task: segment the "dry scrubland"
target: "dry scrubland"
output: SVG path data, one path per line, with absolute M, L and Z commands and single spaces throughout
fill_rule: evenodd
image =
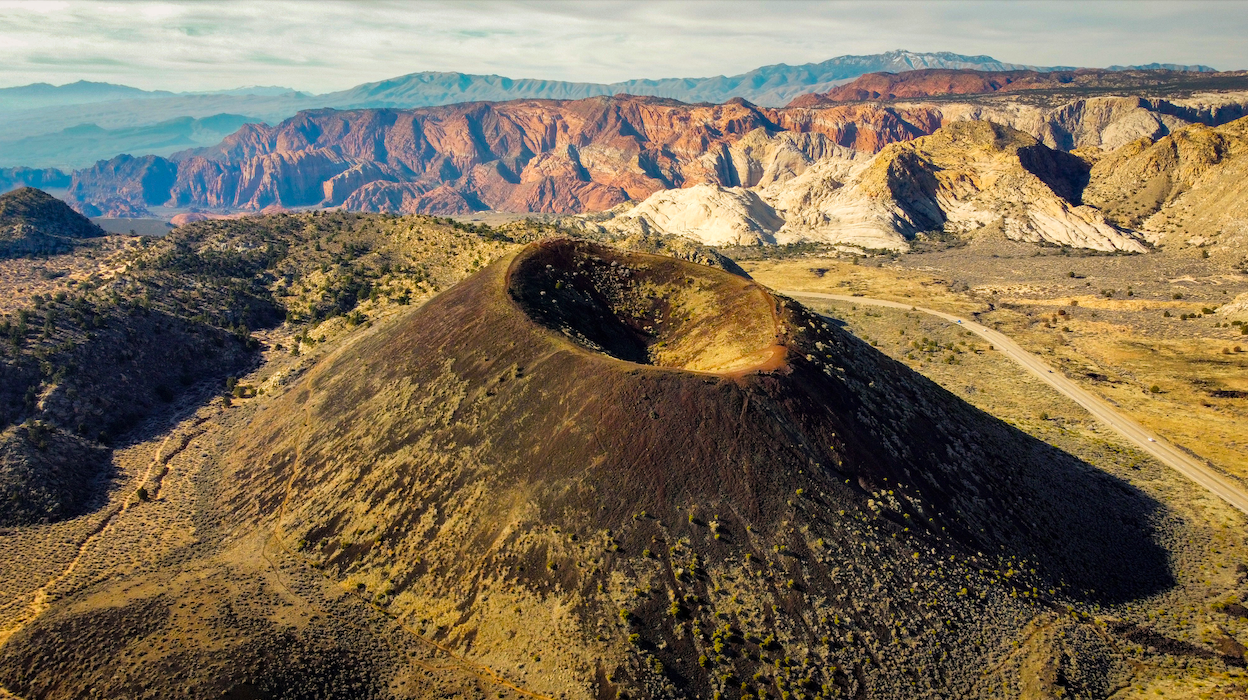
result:
M 500 233 L 417 217 L 276 216 L 273 231 L 207 222 L 147 247 L 112 238 L 76 256 L 4 263 L 26 294 L 80 293 L 82 283 L 192 317 L 213 305 L 214 264 L 285 241 L 280 256 L 261 255 L 243 270 L 263 284 L 245 291 L 289 320 L 245 329 L 258 347 L 225 398 L 223 374 L 186 386 L 110 447 L 115 472 L 96 507 L 73 517 L 0 530 L 0 684 L 27 697 L 70 697 L 90 685 L 124 697 L 215 696 L 257 699 L 279 686 L 290 697 L 657 697 L 790 698 L 949 695 L 988 697 L 1245 697 L 1244 644 L 1248 643 L 1248 554 L 1244 517 L 1102 430 L 1073 405 L 958 330 L 918 314 L 844 305 L 824 306 L 852 332 L 1010 426 L 973 423 L 998 439 L 1016 428 L 1074 457 L 1033 444 L 1019 459 L 1038 460 L 1016 495 L 1047 493 L 1011 502 L 1012 514 L 997 522 L 1040 551 L 1067 549 L 1076 561 L 1098 550 L 1080 539 L 1045 541 L 1088 494 L 1059 495 L 1061 483 L 1105 488 L 1098 471 L 1119 481 L 1091 517 L 1129 548 L 1155 540 L 1161 557 L 1104 573 L 1125 583 L 1154 575 L 1165 561 L 1176 583 L 1110 600 L 1046 585 L 1018 555 L 978 554 L 937 531 L 912 533 L 889 520 L 914 506 L 877 482 L 843 493 L 783 478 L 774 515 L 760 519 L 713 503 L 657 500 L 614 523 L 565 519 L 585 497 L 572 483 L 538 492 L 439 477 L 437 472 L 402 471 L 404 499 L 386 493 L 386 473 L 371 462 L 304 484 L 283 463 L 319 464 L 304 451 L 319 443 L 324 467 L 405 428 L 399 414 L 444 428 L 454 448 L 427 453 L 450 474 L 472 474 L 474 456 L 460 443 L 490 405 L 542 376 L 532 362 L 489 364 L 532 347 L 471 359 L 495 383 L 478 389 L 448 365 L 430 365 L 432 390 L 411 405 L 387 405 L 390 384 L 346 402 L 326 387 L 365 391 L 399 358 L 363 352 L 398 333 L 427 299 L 549 229 L 521 223 Z M 1160 423 L 1185 409 L 1242 417 L 1244 399 L 1213 397 L 1209 391 L 1238 391 L 1233 374 L 1210 375 L 1212 364 L 1168 359 L 1208 386 L 1163 381 L 1130 364 L 1159 342 L 1186 349 L 1239 331 L 1177 316 L 1248 288 L 1230 272 L 1214 281 L 1195 258 L 1032 256 L 1035 248 L 1003 244 L 890 258 L 741 261 L 768 286 L 894 298 L 980 317 L 1078 377 L 1094 358 L 1104 379 L 1085 378 L 1141 421 L 1230 471 L 1237 468 Z M 828 376 L 844 375 L 872 425 L 887 425 L 913 380 L 889 371 L 864 343 L 806 320 L 809 362 Z M 308 418 L 380 402 L 382 423 L 353 422 L 344 431 Z M 487 561 L 460 556 L 490 541 L 467 537 L 484 518 L 507 524 Z M 704 249 L 659 239 L 636 239 L 626 245 L 713 263 Z M 656 414 L 679 409 L 649 400 L 668 391 L 656 385 L 620 406 Z M 653 326 L 672 321 L 668 309 L 643 305 L 623 311 Z M 969 421 L 967 410 L 924 387 L 917 393 Z M 1094 466 L 1054 472 L 1068 481 L 1044 484 L 1045 462 Z M 962 494 L 949 496 L 974 518 L 993 513 Z M 490 561 L 489 575 L 474 579 L 468 563 Z M 1143 408 L 1163 401 L 1155 416 L 1125 401 L 1135 391 Z M 956 530 L 963 513 L 933 511 Z M 1006 488 L 991 472 L 977 489 Z M 1141 348 L 1096 330 L 1127 332 Z M 171 297 L 158 289 L 187 290 L 200 296 Z M 1155 500 L 1166 507 L 1113 510 Z M 240 448 L 267 457 L 240 461 Z M 542 398 L 560 406 L 572 392 Z M 1216 443 L 1208 429 L 1191 435 Z
M 387 612 L 449 672 L 396 689 L 404 665 L 387 656 L 359 672 L 375 676 L 371 684 L 349 679 L 327 685 L 335 695 L 454 693 L 452 681 L 507 691 L 508 684 L 548 696 L 621 693 L 631 696 L 901 695 L 943 691 L 998 698 L 1071 687 L 1102 694 L 1131 670 L 1111 644 L 1140 633 L 1128 620 L 1105 633 L 1092 581 L 1113 598 L 1166 587 L 1140 515 L 1152 507 L 1128 490 L 1117 491 L 1064 456 L 1023 440 L 885 363 L 866 346 L 787 307 L 779 316 L 805 380 L 768 389 L 778 378 L 730 380 L 651 373 L 599 360 L 589 341 L 603 338 L 591 316 L 551 317 L 548 326 L 585 331 L 591 352 L 569 355 L 560 343 L 537 334 L 479 280 L 438 297 L 430 309 L 355 331 L 341 347 L 326 341 L 326 363 L 253 380 L 266 391 L 231 409 L 240 431 L 220 446 L 215 504 L 198 510 L 221 519 L 201 523 L 224 565 L 246 571 L 284 549 L 302 566 L 276 579 L 301 599 L 289 620 L 367 649 L 377 641 L 350 629 L 326 630 L 311 617 L 326 592 L 300 581 L 298 574 L 322 570 L 342 590 Z M 590 287 L 607 291 L 636 277 L 644 282 L 612 302 L 612 318 L 633 318 L 648 327 L 706 315 L 702 297 L 670 307 L 648 287 L 645 259 L 598 260 L 587 280 L 556 258 L 539 258 L 512 291 L 526 304 L 572 303 Z M 231 600 L 229 610 L 188 610 L 190 616 L 133 627 L 134 645 L 173 668 L 189 663 L 162 646 L 189 625 L 215 640 L 234 614 L 246 633 L 214 641 L 226 657 L 274 632 L 250 616 L 281 601 L 248 587 L 204 592 Z M 54 639 L 98 624 L 96 600 L 56 611 L 9 645 L 17 659 L 31 658 L 35 633 Z M 800 410 L 787 402 L 818 407 L 844 403 L 825 420 L 838 421 L 831 435 L 806 425 L 813 447 L 767 437 L 775 412 Z M 95 593 L 156 614 L 169 608 L 150 587 L 108 583 Z M 281 683 L 297 689 L 283 672 L 256 662 L 204 684 Z M 1203 645 L 1189 654 L 1210 677 L 1241 658 Z M 830 481 L 807 461 L 811 448 L 857 480 L 857 487 Z M 510 464 L 559 432 L 561 449 L 528 463 Z M 584 431 L 587 409 L 606 413 L 594 425 L 631 425 L 629 434 Z M 697 289 L 704 270 L 664 278 Z M 689 468 L 651 485 L 678 455 Z M 708 439 L 741 453 L 725 465 Z M 692 433 L 678 416 L 688 407 L 702 426 Z M 220 671 L 217 660 L 198 657 L 191 670 Z M 854 443 L 893 436 L 887 451 Z M 1015 664 L 1015 640 L 1025 640 L 1028 656 Z M 794 391 L 830 392 L 809 404 Z M 985 445 L 1006 449 L 1010 460 L 987 469 L 1000 456 Z M 1007 512 L 970 495 L 1009 501 Z M 452 332 L 451 318 L 467 319 L 464 333 Z M 967 486 L 954 492 L 938 471 Z M 672 361 L 656 343 L 652 361 Z M 598 342 L 611 354 L 625 354 L 618 344 Z M 502 416 L 511 433 L 489 427 Z M 274 387 L 300 374 L 287 392 Z M 969 445 L 952 441 L 982 431 Z M 726 420 L 738 435 L 713 427 Z
M 23 449 L 0 468 L 0 487 L 27 507 L 6 510 L 0 542 L 0 644 L 17 636 L 0 655 L 4 685 L 22 684 L 26 697 L 60 696 L 91 685 L 133 698 L 171 691 L 250 697 L 249 680 L 262 675 L 299 697 L 417 695 L 429 684 L 459 694 L 507 692 L 509 684 L 423 640 L 312 570 L 281 563 L 282 543 L 222 530 L 206 506 L 221 483 L 222 436 L 246 423 L 256 403 L 266 401 L 340 344 L 406 313 L 524 241 L 550 233 L 544 226 L 520 221 L 500 231 L 434 218 L 313 213 L 192 225 L 160 240 L 108 236 L 73 246 L 73 254 L 3 260 L 7 378 L 19 400 L 9 417 L 11 439 Z M 106 456 L 108 467 L 75 483 L 49 482 L 42 477 L 47 462 L 83 466 L 57 437 L 66 436 Z M 125 415 L 128 421 L 109 436 L 75 428 L 66 406 L 46 398 L 67 394 L 94 407 L 121 405 L 123 410 L 100 410 L 104 419 Z M 713 264 L 718 259 L 690 243 L 636 238 L 629 244 Z M 187 358 L 221 356 L 221 348 L 238 348 L 230 362 L 188 367 Z M 302 613 L 303 626 L 285 625 L 284 607 Z M 151 359 L 143 349 L 157 348 L 175 359 Z M 23 634 L 34 621 L 50 628 Z M 12 371 L 33 364 L 30 374 Z
M 999 241 L 979 241 L 966 246 L 912 255 L 864 258 L 813 253 L 740 261 L 756 279 L 774 288 L 882 298 L 972 317 L 1001 331 L 1144 424 L 1244 483 L 1248 473 L 1248 351 L 1248 339 L 1232 321 L 1244 316 L 1215 313 L 1248 289 L 1248 279 L 1237 266 L 1213 264 L 1196 249 L 1165 250 L 1146 256 L 1079 255 Z M 844 322 L 852 332 L 972 404 L 1154 495 L 1172 510 L 1155 528 L 1171 553 L 1180 584 L 1164 594 L 1103 611 L 1109 627 L 1129 621 L 1169 639 L 1187 642 L 1234 639 L 1236 645 L 1248 644 L 1248 617 L 1225 603 L 1243 601 L 1248 578 L 1244 516 L 1145 455 L 970 332 L 926 314 L 849 303 L 808 301 L 808 305 Z M 1124 644 L 1118 649 L 1133 661 L 1134 673 L 1112 697 L 1243 697 L 1248 691 L 1241 669 L 1215 673 L 1194 663 L 1198 651 L 1140 635 L 1138 645 Z M 1014 663 L 1028 664 L 1025 643 Z
M 48 512 L 42 524 L 20 522 L 1 529 L 0 639 L 7 639 L 33 619 L 60 612 L 65 592 L 120 581 L 123 585 L 81 603 L 117 615 L 116 628 L 134 634 L 169 610 L 142 605 L 128 609 L 125 581 L 135 578 L 163 588 L 163 600 L 192 599 L 210 611 L 151 649 L 142 643 L 109 672 L 133 662 L 133 678 L 118 681 L 136 697 L 171 680 L 150 676 L 151 653 L 186 654 L 189 634 L 198 634 L 217 665 L 198 669 L 228 679 L 234 664 L 263 663 L 266 653 L 259 637 L 285 633 L 268 621 L 277 607 L 255 603 L 240 621 L 235 607 L 255 594 L 238 586 L 265 586 L 244 561 L 253 556 L 268 561 L 260 550 L 219 555 L 219 541 L 204 542 L 212 523 L 196 522 L 204 492 L 211 492 L 213 477 L 201 471 L 220 455 L 220 434 L 240 412 L 227 408 L 281 386 L 287 373 L 301 371 L 343 336 L 419 304 L 515 244 L 505 237 L 481 235 L 476 228 L 427 218 L 302 216 L 198 225 L 160 241 L 109 236 L 80 246 L 73 255 L 4 260 L 6 325 L 14 327 L 19 314 L 31 318 L 27 336 L 11 333 L 10 365 L 32 355 L 48 366 L 37 392 L 46 396 L 63 388 L 66 338 L 92 352 L 97 374 L 132 373 L 122 353 L 120 367 L 109 364 L 113 354 L 135 347 L 171 345 L 174 352 L 198 354 L 201 346 L 162 334 L 179 321 L 193 328 L 220 328 L 249 338 L 254 354 L 240 365 L 208 366 L 202 375 L 167 382 L 174 388 L 102 448 L 111 450 L 110 469 L 95 486 L 87 485 L 88 502 Z M 324 619 L 343 626 L 289 661 L 293 669 L 322 668 L 307 678 L 306 689 L 332 684 L 359 685 L 373 659 L 354 650 L 376 643 L 368 616 L 355 620 L 352 605 Z M 53 685 L 38 694 L 52 693 L 74 664 L 56 660 L 73 646 L 57 642 L 30 667 Z M 97 649 L 103 657 L 135 641 L 112 630 L 81 641 L 78 651 Z M 262 312 L 252 330 L 234 325 L 247 320 L 226 315 L 256 309 L 281 309 L 292 322 L 273 325 Z M 119 397 L 115 381 L 83 386 L 96 399 L 134 401 L 134 387 L 123 385 Z M 63 416 L 44 400 L 35 406 L 34 424 L 57 432 Z M 96 661 L 79 669 L 84 683 L 103 672 Z M 169 367 L 142 366 L 140 376 L 154 375 L 158 382 Z M 112 334 L 134 345 L 98 346 Z M 33 453 L 56 461 L 59 444 Z M 75 329 L 73 310 L 81 307 L 85 330 Z M 248 376 L 249 366 L 263 374 Z
M 773 288 L 873 297 L 911 303 L 970 317 L 999 330 L 1154 431 L 1248 486 L 1248 337 L 1235 322 L 1248 320 L 1248 315 L 1216 313 L 1248 290 L 1248 276 L 1232 264 L 1202 257 L 1199 248 L 1169 249 L 1142 255 L 1082 255 L 996 240 L 921 254 L 861 258 L 812 255 L 740 262 L 757 280 Z M 906 342 L 906 355 L 930 364 L 947 360 L 950 354 L 931 347 L 925 351 L 912 346 L 923 337 L 901 336 L 900 328 L 878 331 L 880 343 Z

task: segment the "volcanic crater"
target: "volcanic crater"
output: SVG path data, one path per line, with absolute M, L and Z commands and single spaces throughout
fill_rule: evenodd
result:
M 780 367 L 786 353 L 780 339 L 776 305 L 770 295 L 752 280 L 672 258 L 623 251 L 568 240 L 528 249 L 514 260 L 508 271 L 508 290 L 512 299 L 535 321 L 567 336 L 584 347 L 629 362 L 707 373 L 728 373 Z

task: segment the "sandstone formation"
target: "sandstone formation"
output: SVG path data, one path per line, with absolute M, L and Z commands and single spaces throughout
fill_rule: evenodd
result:
M 738 187 L 726 188 L 710 184 L 700 184 L 689 188 L 660 191 L 620 215 L 613 223 L 613 230 L 637 230 L 644 233 L 659 232 L 687 237 L 708 245 L 747 245 L 776 243 L 775 233 L 785 223 L 772 207 L 762 200 L 756 192 Z
M 877 240 L 875 247 L 902 249 L 906 240 L 926 231 L 964 236 L 992 226 L 1014 240 L 1105 250 L 1143 251 L 1145 246 L 1128 234 L 1106 223 L 1099 211 L 1081 205 L 1080 193 L 1087 176 L 1087 165 L 1077 157 L 1048 148 L 1020 132 L 988 122 L 956 122 L 928 137 L 888 147 L 843 187 L 820 195 L 796 192 L 803 207 L 781 211 L 787 222 L 779 237 L 854 242 Z M 820 182 L 801 183 L 818 188 Z
M 1220 306 L 1216 311 L 1218 315 L 1225 318 L 1237 320 L 1243 322 L 1248 320 L 1248 292 L 1237 296 L 1231 303 Z
M 1100 157 L 1091 170 L 1092 179 L 1085 193 L 1088 202 L 1102 208 L 1110 218 L 1121 225 L 1140 229 L 1150 241 L 1164 245 L 1209 247 L 1212 253 L 1242 256 L 1248 249 L 1248 121 L 1248 117 L 1212 129 L 1203 125 L 1192 125 L 1155 140 L 1145 138 L 1134 141 Z
M 77 201 L 95 205 L 116 198 L 140 207 L 150 204 L 158 204 L 167 200 L 169 190 L 176 178 L 177 165 L 163 158 L 152 156 L 138 158 L 128 155 L 121 155 L 108 161 L 97 163 L 92 169 L 75 172 L 69 190 L 69 196 Z
M 720 105 L 690 105 L 662 99 L 622 96 L 563 101 L 526 100 L 501 103 L 476 103 L 408 110 L 309 111 L 273 127 L 249 123 L 213 148 L 185 152 L 173 158 L 120 156 L 75 174 L 70 192 L 79 209 L 93 215 L 142 215 L 148 206 L 165 205 L 229 213 L 269 207 L 343 207 L 352 211 L 453 214 L 487 210 L 568 214 L 604 210 L 666 190 L 709 184 L 724 188 L 772 186 L 799 175 L 816 162 L 864 159 L 891 144 L 917 139 L 957 121 L 993 121 L 1027 133 L 1053 149 L 1112 148 L 1142 137 L 1157 138 L 1194 122 L 1217 124 L 1245 115 L 1248 93 L 1197 96 L 1171 100 L 1131 97 L 1100 97 L 1049 104 L 998 98 L 973 102 L 858 103 L 822 108 L 763 109 L 739 99 Z
M 755 191 L 704 186 L 657 193 L 639 205 L 597 224 L 609 230 L 650 230 L 691 237 L 711 245 L 769 242 L 815 241 L 871 249 L 903 250 L 920 234 L 965 237 L 990 229 L 1016 240 L 1102 250 L 1145 251 L 1145 247 L 1132 233 L 1109 224 L 1099 210 L 1081 204 L 1081 194 L 1088 177 L 1089 165 L 1077 156 L 1050 149 L 1023 133 L 987 121 L 954 122 L 930 136 L 887 147 L 867 163 L 852 157 L 826 157 L 791 179 Z

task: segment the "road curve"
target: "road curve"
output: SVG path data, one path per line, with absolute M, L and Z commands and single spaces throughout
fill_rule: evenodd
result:
M 1083 389 L 1059 371 L 1053 369 L 1000 332 L 967 319 L 943 312 L 899 302 L 864 297 L 784 290 L 776 290 L 781 294 L 792 297 L 818 299 L 911 310 L 932 315 L 962 326 L 990 342 L 993 347 L 1081 406 L 1096 418 L 1165 464 L 1248 515 L 1248 495 L 1224 476 L 1117 411 L 1106 402 Z

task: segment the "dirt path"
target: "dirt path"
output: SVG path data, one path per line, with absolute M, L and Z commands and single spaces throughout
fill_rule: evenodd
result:
M 119 504 L 111 506 L 112 510 L 80 544 L 75 556 L 63 570 L 34 591 L 26 613 L 12 626 L 0 631 L 0 646 L 44 613 L 52 602 L 52 589 L 71 576 L 96 543 L 105 537 L 114 527 L 119 517 L 128 511 L 138 498 L 139 490 L 151 486 L 150 499 L 158 494 L 161 480 L 167 472 L 167 466 L 170 460 L 185 448 L 198 433 L 195 429 L 203 422 L 202 418 L 194 421 L 190 431 L 180 431 L 175 428 L 160 444 L 143 475 L 126 494 Z M 169 443 L 177 437 L 177 444 L 175 448 L 166 452 Z M 162 470 L 153 483 L 152 477 L 158 466 Z
M 1082 388 L 1059 371 L 1053 369 L 1000 332 L 969 320 L 947 313 L 903 303 L 864 297 L 808 292 L 777 290 L 781 294 L 793 297 L 819 299 L 894 308 L 925 313 L 964 327 L 990 342 L 998 350 L 1061 393 L 1074 401 L 1096 418 L 1160 461 L 1248 515 L 1248 495 L 1215 470 L 1185 453 L 1131 419 L 1117 411 L 1106 402 Z

